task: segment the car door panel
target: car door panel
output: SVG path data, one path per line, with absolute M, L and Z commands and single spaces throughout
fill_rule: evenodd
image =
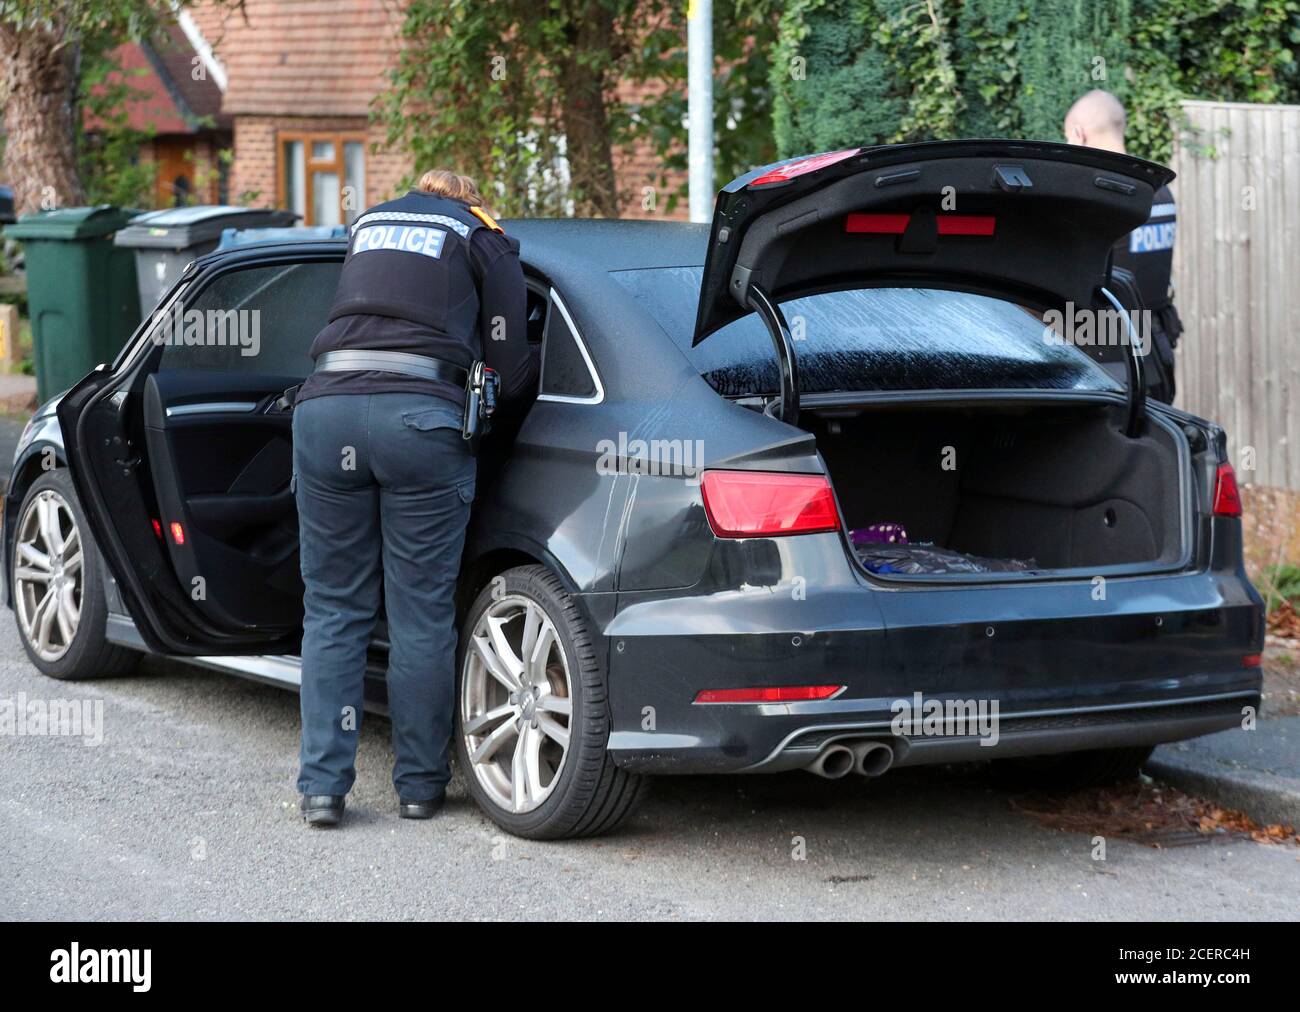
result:
M 197 608 L 219 625 L 233 627 L 264 625 L 289 628 L 301 622 L 302 583 L 299 575 L 296 509 L 290 487 L 292 474 L 291 413 L 277 409 L 276 402 L 285 388 L 298 381 L 298 377 L 164 369 L 147 377 L 144 390 L 145 434 L 159 503 L 167 506 L 162 521 L 165 545 L 182 584 L 189 584 Z M 179 522 L 183 540 L 178 542 L 172 530 Z
M 193 346 L 160 342 L 147 328 L 111 371 L 101 368 L 72 389 L 58 408 L 72 474 L 91 528 L 144 640 L 155 651 L 189 655 L 295 652 L 301 635 L 302 591 L 298 558 L 297 518 L 292 489 L 292 418 L 276 404 L 286 388 L 302 381 L 310 370 L 309 343 L 325 322 L 344 251 L 343 243 L 308 243 L 243 251 L 202 264 L 175 298 L 208 315 L 204 340 Z M 260 329 L 260 338 L 235 344 L 213 339 L 211 319 L 233 310 Z

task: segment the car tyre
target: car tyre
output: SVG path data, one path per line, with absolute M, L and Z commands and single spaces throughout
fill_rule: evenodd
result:
M 1154 745 L 1081 751 L 1042 756 L 1034 756 L 995 760 L 994 773 L 1002 783 L 1015 788 L 1053 790 L 1076 790 L 1104 786 L 1136 777 L 1154 749 Z
M 74 681 L 124 675 L 133 669 L 141 656 L 138 652 L 109 642 L 106 637 L 108 603 L 102 559 L 95 546 L 67 470 L 60 468 L 41 475 L 25 494 L 14 529 L 11 568 L 12 602 L 20 639 L 30 660 L 43 674 L 56 679 Z
M 498 576 L 478 595 L 465 618 L 459 647 L 455 742 L 458 762 L 471 796 L 491 819 L 511 834 L 532 839 L 555 839 L 593 836 L 611 831 L 631 814 L 645 793 L 648 778 L 619 769 L 608 755 L 609 722 L 605 671 L 582 610 L 554 573 L 542 565 L 513 568 Z

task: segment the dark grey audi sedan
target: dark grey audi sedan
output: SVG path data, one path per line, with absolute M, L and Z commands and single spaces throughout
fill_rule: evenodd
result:
M 1154 745 L 1235 726 L 1259 704 L 1263 606 L 1243 571 L 1238 492 L 1218 426 L 1144 398 L 1142 343 L 1062 340 L 1053 324 L 1138 309 L 1131 282 L 1108 265 L 1112 243 L 1143 221 L 1169 171 L 1135 158 L 1046 143 L 968 141 L 854 149 L 759 168 L 721 191 L 712 226 L 604 221 L 515 221 L 528 277 L 530 338 L 543 367 L 536 403 L 485 443 L 462 577 L 457 756 L 470 793 L 510 833 L 550 838 L 606 832 L 630 813 L 651 774 L 807 770 L 833 778 L 919 764 L 990 759 L 1006 770 L 1067 786 L 1133 773 Z M 14 461 L 4 525 L 8 593 L 31 661 L 53 678 L 87 678 L 125 671 L 142 650 L 175 655 L 285 686 L 297 685 L 301 606 L 289 414 L 279 396 L 309 372 L 308 344 L 323 322 L 346 246 L 343 240 L 241 247 L 197 260 L 120 355 L 33 417 Z M 376 641 L 367 699 L 382 712 L 385 643 Z

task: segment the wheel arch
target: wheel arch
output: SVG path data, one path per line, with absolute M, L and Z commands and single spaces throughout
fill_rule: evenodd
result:
M 37 441 L 26 448 L 11 470 L 9 487 L 5 490 L 3 536 L 4 540 L 4 575 L 3 590 L 5 606 L 13 607 L 12 566 L 13 539 L 19 512 L 23 501 L 28 491 L 38 478 L 49 470 L 43 463 L 48 448 L 54 451 L 57 469 L 67 468 L 67 460 L 62 446 L 55 441 Z
M 496 576 L 512 568 L 531 565 L 543 565 L 556 575 L 569 593 L 578 594 L 579 589 L 568 571 L 550 551 L 530 538 L 516 536 L 512 537 L 498 537 L 475 543 L 463 559 L 457 593 L 457 619 L 463 618 L 483 588 Z

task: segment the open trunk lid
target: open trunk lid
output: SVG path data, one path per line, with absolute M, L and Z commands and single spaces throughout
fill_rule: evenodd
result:
M 822 291 L 873 284 L 970 290 L 1048 309 L 1068 303 L 1087 309 L 1105 282 L 1113 243 L 1147 219 L 1155 192 L 1174 177 L 1170 170 L 1139 158 L 1065 144 L 998 140 L 965 140 L 856 148 L 798 158 L 752 171 L 724 186 L 716 202 L 694 335 L 696 345 L 725 324 L 756 309 L 755 291 L 776 303 Z

